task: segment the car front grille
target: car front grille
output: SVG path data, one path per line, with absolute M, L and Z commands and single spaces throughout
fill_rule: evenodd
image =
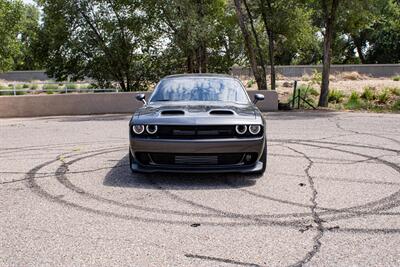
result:
M 135 154 L 138 161 L 143 165 L 164 165 L 187 166 L 219 166 L 230 165 L 247 164 L 251 164 L 255 162 L 257 157 L 257 153 L 221 153 L 207 154 L 199 153 L 195 154 L 177 153 L 156 153 L 138 152 Z
M 161 125 L 158 129 L 157 135 L 159 138 L 172 139 L 170 138 L 188 139 L 217 138 L 229 138 L 234 137 L 236 133 L 234 126 L 229 125 L 215 126 L 173 126 Z

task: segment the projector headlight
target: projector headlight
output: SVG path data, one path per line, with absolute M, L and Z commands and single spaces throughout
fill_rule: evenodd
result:
M 247 126 L 245 125 L 237 125 L 235 129 L 236 129 L 236 132 L 240 135 L 241 135 L 245 134 L 247 130 Z
M 147 133 L 151 134 L 155 134 L 156 133 L 158 129 L 157 125 L 147 125 L 146 128 Z
M 143 133 L 145 129 L 145 126 L 143 125 L 134 125 L 133 124 L 132 129 L 134 133 L 139 135 Z
M 249 132 L 254 135 L 257 135 L 261 130 L 261 126 L 259 125 L 250 125 L 249 128 Z

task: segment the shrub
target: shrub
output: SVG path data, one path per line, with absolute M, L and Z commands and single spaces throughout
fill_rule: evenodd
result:
M 37 90 L 39 87 L 39 85 L 37 84 L 31 84 L 31 89 L 33 90 Z
M 31 88 L 30 87 L 30 85 L 28 84 L 23 84 L 22 88 L 23 87 L 25 89 Z
M 44 89 L 42 90 L 50 90 L 48 91 L 56 90 L 58 89 L 58 85 L 56 84 L 44 84 L 42 88 Z
M 251 79 L 247 81 L 247 85 L 245 85 L 249 88 L 250 88 L 255 84 L 255 80 L 253 79 Z
M 18 90 L 23 89 L 23 85 L 21 84 L 16 84 L 15 86 L 15 90 L 16 89 Z
M 360 80 L 364 77 L 357 72 L 355 71 L 352 72 L 342 72 L 340 75 L 340 77 L 344 80 Z
M 400 111 L 400 99 L 397 99 L 393 105 L 392 108 L 393 111 Z
M 314 84 L 320 84 L 322 81 L 322 73 L 320 72 L 316 69 L 313 72 L 313 73 L 311 77 L 311 82 Z
M 343 92 L 338 90 L 333 89 L 333 91 L 332 89 L 329 93 L 328 100 L 328 102 L 339 103 L 343 101 L 341 100 L 343 100 L 345 96 Z
M 393 81 L 400 81 L 400 75 L 395 76 L 393 77 Z
M 390 92 L 392 95 L 396 96 L 400 96 L 400 88 L 387 88 Z
M 390 96 L 389 91 L 386 89 L 384 90 L 379 94 L 377 98 L 379 103 L 384 104 L 389 100 Z
M 369 101 L 376 99 L 376 97 L 375 92 L 373 87 L 371 87 L 367 86 L 366 88 L 365 86 L 363 93 L 361 94 L 361 98 L 366 100 Z
M 315 96 L 319 96 L 319 92 L 315 89 L 313 87 L 305 86 L 307 85 L 302 85 L 298 87 L 298 91 L 296 93 L 300 92 L 300 96 L 311 104 L 315 105 L 316 104 L 315 100 Z M 301 103 L 301 107 L 305 108 L 309 108 L 309 107 L 305 102 L 301 100 L 300 103 Z M 293 100 L 293 96 L 292 94 L 289 98 L 289 102 L 291 102 Z
M 309 77 L 311 76 L 305 73 L 301 78 L 302 81 L 308 81 L 312 78 Z
M 13 95 L 13 92 L 6 92 L 3 90 L 10 90 L 10 89 L 9 87 L 4 85 L 0 85 L 0 95 Z
M 66 88 L 69 89 L 73 89 L 74 90 L 79 89 L 79 85 L 77 84 L 66 84 Z
M 360 97 L 357 92 L 353 91 L 350 96 L 345 105 L 346 108 L 349 109 L 360 109 L 362 105 L 361 100 L 360 102 Z

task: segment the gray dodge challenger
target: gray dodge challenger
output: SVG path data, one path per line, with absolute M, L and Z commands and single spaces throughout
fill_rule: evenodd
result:
M 265 121 L 261 113 L 254 103 L 264 99 L 263 94 L 255 94 L 254 100 L 251 101 L 242 83 L 237 79 L 227 75 L 205 74 L 184 74 L 167 76 L 158 83 L 154 91 L 146 102 L 144 94 L 137 94 L 136 99 L 143 102 L 143 106 L 135 112 L 130 121 L 129 126 L 130 147 L 129 152 L 130 167 L 133 172 L 179 172 L 212 173 L 232 172 L 262 174 L 266 168 L 267 149 Z

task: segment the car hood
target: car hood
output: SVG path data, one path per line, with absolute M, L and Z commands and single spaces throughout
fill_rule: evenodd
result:
M 170 102 L 168 103 L 151 103 L 146 106 L 139 109 L 134 115 L 133 119 L 136 124 L 159 124 L 180 125 L 184 124 L 201 125 L 216 125 L 239 124 L 262 124 L 263 122 L 261 112 L 252 103 L 246 104 L 211 102 Z

